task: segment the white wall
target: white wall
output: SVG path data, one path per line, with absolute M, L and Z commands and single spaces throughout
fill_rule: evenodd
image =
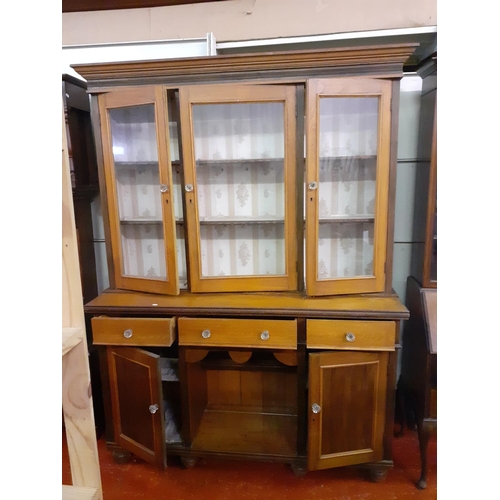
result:
M 324 34 L 432 26 L 437 24 L 437 0 L 229 0 L 221 2 L 138 9 L 67 13 L 62 14 L 62 45 L 70 45 L 186 38 L 196 38 L 212 32 L 218 42 Z

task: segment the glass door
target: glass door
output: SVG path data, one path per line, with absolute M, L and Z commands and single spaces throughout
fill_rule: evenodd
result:
M 386 255 L 390 138 L 390 116 L 391 82 L 379 80 L 338 78 L 329 80 L 311 80 L 307 82 L 306 115 L 306 179 L 305 194 L 306 216 L 306 289 L 308 295 L 344 294 L 383 291 L 385 286 L 385 259 Z
M 102 130 L 108 208 L 114 269 L 115 287 L 140 291 L 173 294 L 179 293 L 175 228 L 169 149 L 167 108 L 161 87 L 112 92 L 101 96 L 99 102 Z
M 184 162 L 185 195 L 191 290 L 195 292 L 216 291 L 268 291 L 297 289 L 295 205 L 295 87 L 277 86 L 220 86 L 185 87 L 180 89 L 181 130 Z

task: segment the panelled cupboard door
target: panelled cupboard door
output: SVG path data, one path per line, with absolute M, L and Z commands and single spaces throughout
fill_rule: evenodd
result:
M 295 86 L 237 85 L 182 86 L 179 91 L 182 145 L 184 164 L 185 196 L 191 292 L 217 291 L 272 291 L 297 289 L 296 190 L 295 172 L 296 168 L 296 100 Z
M 383 439 L 385 415 L 388 353 L 356 352 L 322 352 L 309 355 L 309 399 L 308 438 L 308 469 L 313 470 L 351 465 L 382 460 L 383 456 Z
M 161 87 L 147 87 L 107 93 L 99 96 L 99 106 L 102 136 L 104 167 L 114 271 L 117 288 L 175 295 L 179 293 L 179 281 L 177 269 L 176 237 L 171 167 L 169 154 L 168 115 L 164 92 Z
M 305 187 L 306 223 L 306 293 L 311 296 L 377 292 L 384 291 L 388 214 L 391 114 L 391 81 L 373 79 L 336 78 L 327 80 L 319 79 L 308 80 L 306 86 L 306 183 Z
M 118 445 L 145 460 L 162 468 L 166 468 L 166 443 L 164 435 L 164 408 L 161 387 L 161 370 L 159 364 L 159 356 L 140 349 L 129 347 L 114 347 L 108 346 L 107 351 L 111 398 L 114 427 L 115 440 Z

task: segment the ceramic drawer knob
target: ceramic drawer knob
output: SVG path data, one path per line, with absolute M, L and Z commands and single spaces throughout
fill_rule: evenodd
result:
M 210 330 L 203 330 L 201 334 L 201 336 L 205 339 L 206 339 L 210 338 L 211 334 Z
M 355 340 L 355 336 L 352 332 L 348 332 L 345 337 L 348 342 L 353 342 Z
M 194 188 L 192 184 L 186 184 L 185 187 L 185 191 L 188 192 L 192 192 Z
M 263 340 L 267 340 L 271 337 L 270 336 L 268 331 L 264 331 L 260 334 L 260 338 Z
M 151 414 L 155 414 L 158 409 L 158 405 L 156 404 L 154 404 L 149 406 L 149 410 Z
M 133 331 L 130 329 L 126 329 L 123 334 L 123 336 L 127 339 L 131 338 L 133 334 Z
M 160 191 L 163 193 L 165 193 L 169 191 L 168 185 L 162 184 L 160 186 Z
M 307 184 L 309 185 L 308 186 L 309 190 L 316 190 L 318 186 L 317 182 L 311 182 Z

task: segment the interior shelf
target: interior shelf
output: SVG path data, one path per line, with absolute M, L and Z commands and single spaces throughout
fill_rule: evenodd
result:
M 320 165 L 322 163 L 340 161 L 338 162 L 353 161 L 367 161 L 376 160 L 377 156 L 375 155 L 344 155 L 340 156 L 324 156 L 319 158 Z
M 133 224 L 140 225 L 151 224 L 155 225 L 158 224 L 162 224 L 163 222 L 161 218 L 141 217 L 127 217 L 119 220 L 121 224 L 135 225 Z
M 248 412 L 211 409 L 206 409 L 202 417 L 198 431 L 190 449 L 218 452 L 276 455 L 281 456 L 292 457 L 296 455 L 297 415 L 286 414 L 274 414 L 259 412 Z
M 140 167 L 158 167 L 158 161 L 115 161 L 114 163 L 115 167 L 124 167 L 122 168 L 131 167 L 135 168 Z
M 199 220 L 201 225 L 208 224 L 283 224 L 284 220 L 282 217 L 278 217 L 269 215 L 264 215 L 258 216 L 210 216 Z
M 359 215 L 337 215 L 325 217 L 319 217 L 319 223 L 369 223 L 374 222 L 375 218 L 374 215 L 366 214 Z
M 196 164 L 198 167 L 203 166 L 246 166 L 250 164 L 266 164 L 275 163 L 283 165 L 284 161 L 284 158 L 251 158 L 247 159 L 214 159 L 210 160 L 204 159 L 200 159 L 196 160 Z M 173 162 L 171 163 L 174 165 L 176 164 Z

